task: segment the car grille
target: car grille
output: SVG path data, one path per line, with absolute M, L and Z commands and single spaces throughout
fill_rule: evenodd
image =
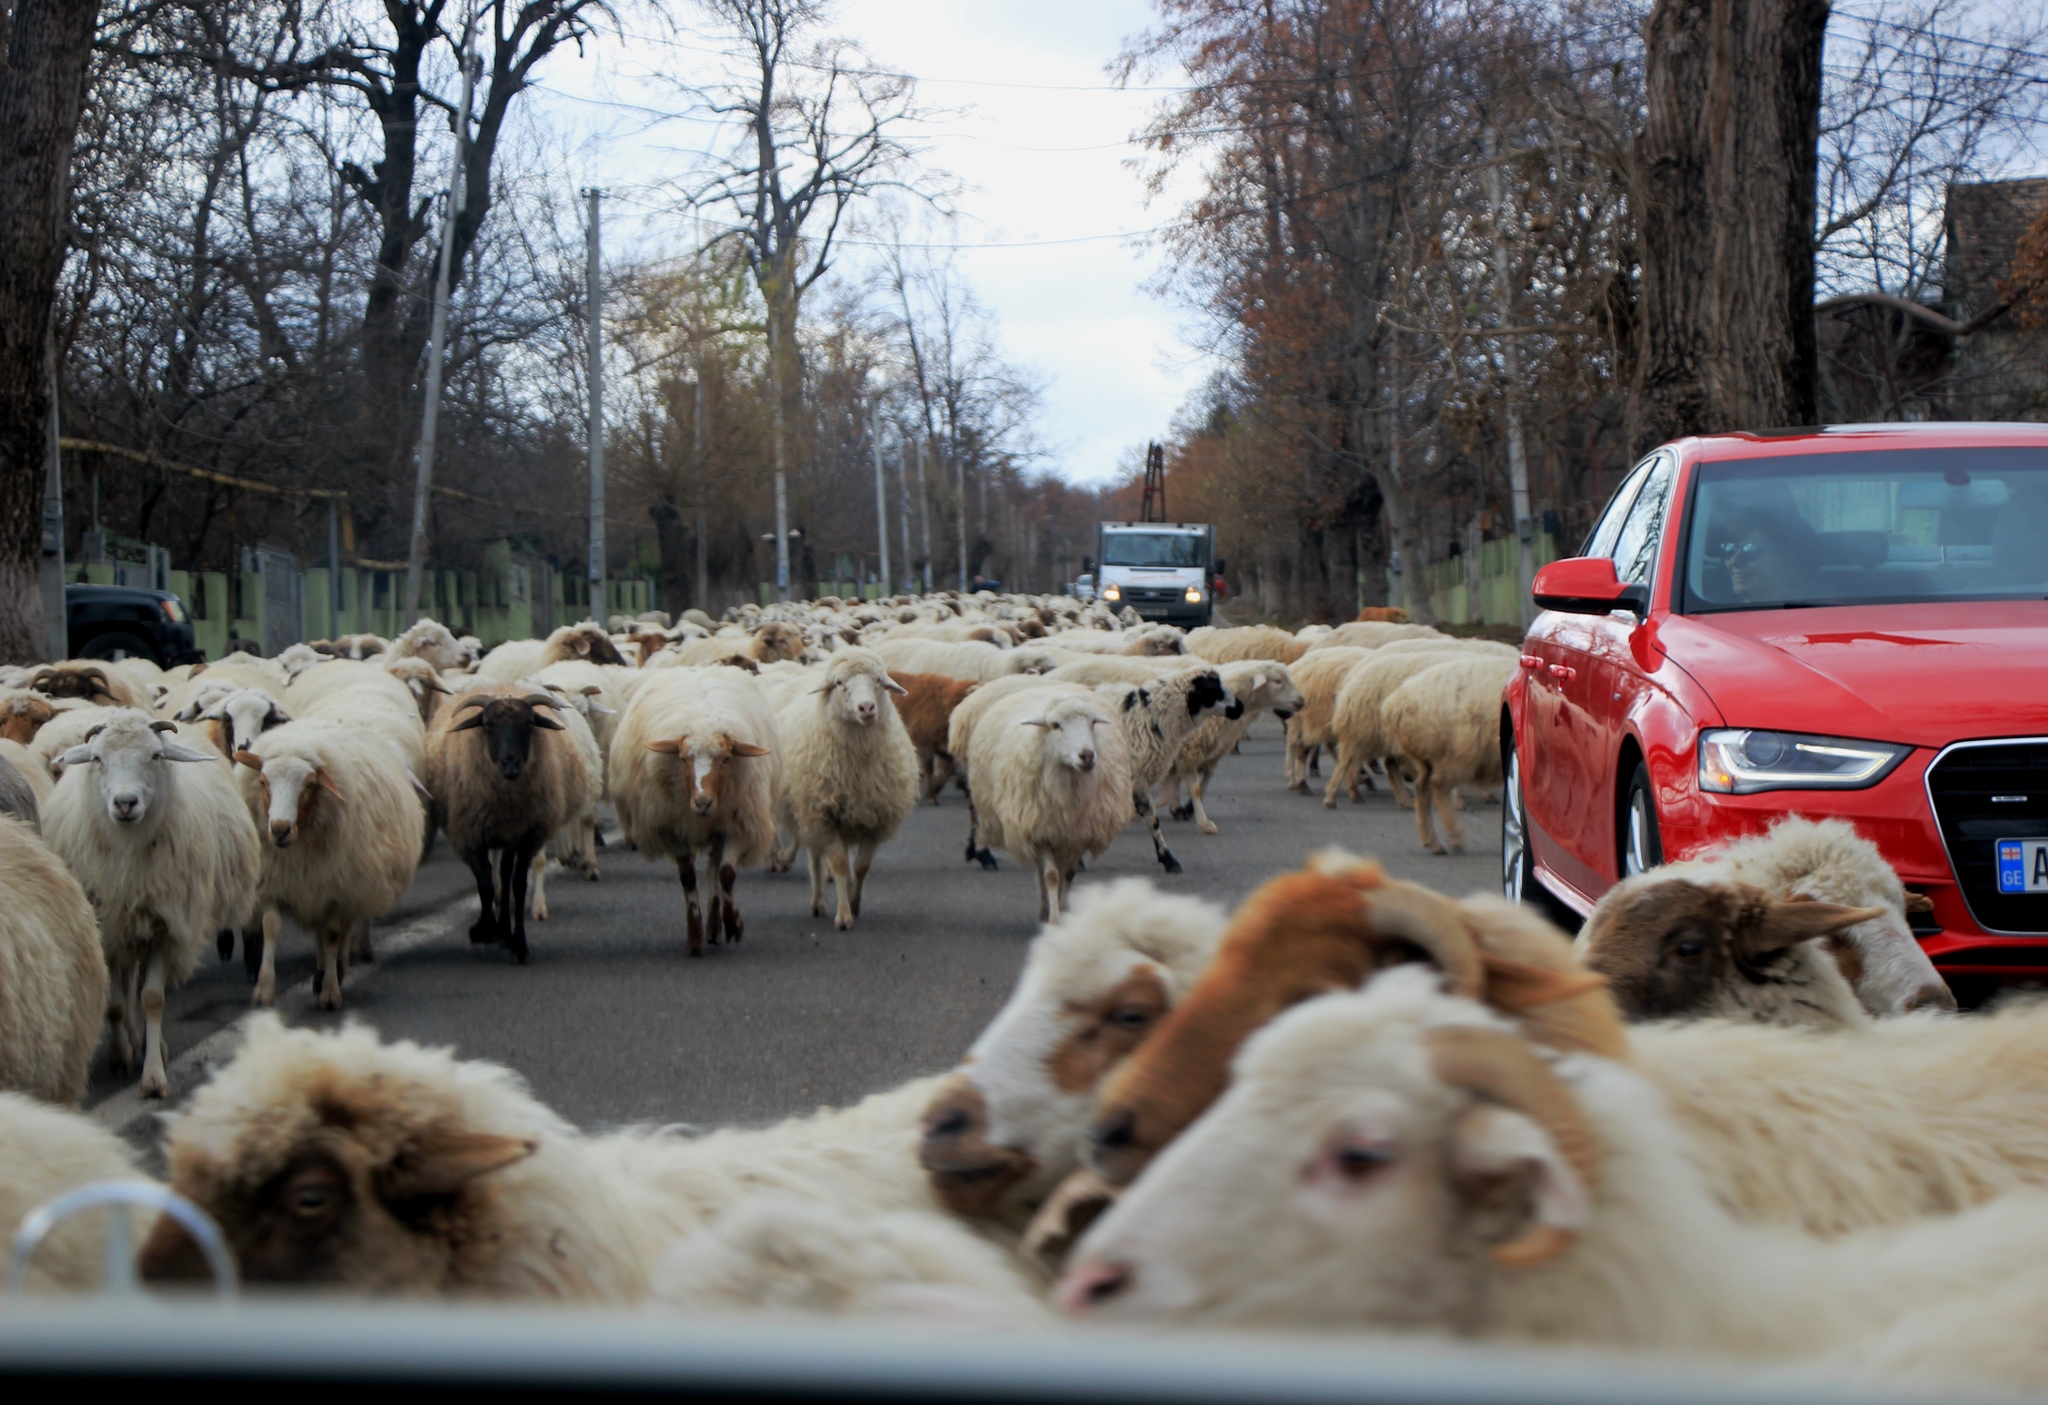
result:
M 1989 932 L 2048 935 L 2048 894 L 2002 894 L 1997 887 L 1994 847 L 1998 839 L 2048 837 L 2048 739 L 1960 745 L 1945 752 L 1927 772 L 1927 789 L 1958 885 L 1975 919 Z M 2024 796 L 2025 800 L 1994 803 L 1994 796 Z

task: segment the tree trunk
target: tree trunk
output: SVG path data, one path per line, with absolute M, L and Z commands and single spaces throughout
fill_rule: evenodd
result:
M 1811 423 L 1816 413 L 1816 348 L 1813 318 L 1815 194 L 1823 40 L 1829 0 L 1658 0 L 1646 22 L 1646 122 L 1637 147 L 1642 258 L 1641 353 L 1630 409 L 1630 440 L 1637 452 L 1680 435 Z
M 64 259 L 70 160 L 80 118 L 98 7 L 97 0 L 14 0 L 0 80 L 0 663 L 34 663 L 47 653 L 41 583 L 41 517 L 51 406 L 47 348 L 54 295 Z

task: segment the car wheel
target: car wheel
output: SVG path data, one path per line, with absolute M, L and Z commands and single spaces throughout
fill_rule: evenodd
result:
M 1540 901 L 1537 891 L 1540 886 L 1534 876 L 1523 799 L 1518 751 L 1510 746 L 1502 797 L 1501 861 L 1504 896 L 1511 901 Z
M 1645 763 L 1638 761 L 1629 783 L 1622 812 L 1624 831 L 1622 838 L 1621 877 L 1627 878 L 1661 865 L 1663 861 L 1661 839 L 1650 780 Z
M 116 661 L 132 657 L 155 661 L 155 652 L 145 640 L 134 634 L 116 631 L 101 634 L 89 641 L 81 652 L 80 657 Z

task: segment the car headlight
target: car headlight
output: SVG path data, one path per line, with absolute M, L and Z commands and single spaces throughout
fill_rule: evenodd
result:
M 1195 604 L 1200 603 L 1203 597 L 1199 587 L 1191 586 L 1185 591 L 1185 599 L 1188 603 Z
M 1114 584 L 1109 584 L 1102 589 L 1102 598 L 1113 603 L 1121 598 L 1120 588 Z
M 1710 729 L 1702 733 L 1699 745 L 1699 782 L 1702 790 L 1728 794 L 1746 794 L 1785 789 L 1857 789 L 1871 787 L 1888 775 L 1913 749 L 1908 746 L 1775 731 L 1740 729 Z
M 159 602 L 161 611 L 166 620 L 173 623 L 182 623 L 185 619 L 185 614 L 177 599 L 164 599 Z

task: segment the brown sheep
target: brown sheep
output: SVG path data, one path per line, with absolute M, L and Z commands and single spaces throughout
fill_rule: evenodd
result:
M 136 689 L 120 672 L 97 662 L 72 660 L 40 667 L 27 679 L 27 687 L 48 697 L 82 699 L 102 706 L 148 708 L 154 700 L 145 691 Z
M 56 715 L 57 710 L 46 698 L 27 692 L 15 692 L 0 698 L 0 738 L 25 746 L 32 742 L 39 729 Z
M 564 704 L 551 695 L 502 684 L 473 689 L 440 715 L 427 740 L 428 786 L 453 848 L 474 873 L 482 910 L 469 932 L 473 944 L 503 943 L 520 965 L 529 959 L 525 931 L 532 857 L 574 814 L 587 786 L 584 761 L 562 723 L 550 714 Z M 494 884 L 491 861 L 494 850 L 500 855 L 498 879 Z
M 904 673 L 890 675 L 907 691 L 895 704 L 917 752 L 926 798 L 935 806 L 947 781 L 953 777 L 956 767 L 955 757 L 947 750 L 949 724 L 954 710 L 965 697 L 981 685 L 975 681 L 921 673 Z
M 789 625 L 772 621 L 761 626 L 755 633 L 744 652 L 758 663 L 800 659 L 806 646 L 801 633 Z
M 1410 617 L 1407 611 L 1400 607 L 1382 607 L 1366 606 L 1359 610 L 1353 622 L 1365 622 L 1410 623 Z
M 555 631 L 551 636 L 534 672 L 558 662 L 577 659 L 596 664 L 626 665 L 627 661 L 603 628 L 594 622 L 587 621 Z

